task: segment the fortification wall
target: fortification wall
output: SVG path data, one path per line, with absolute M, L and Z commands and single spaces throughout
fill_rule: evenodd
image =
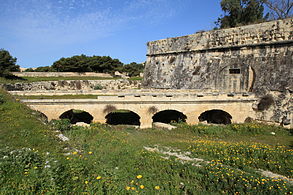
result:
M 149 42 L 148 45 L 147 60 L 144 75 L 144 86 L 155 88 L 190 88 L 217 91 L 229 91 L 233 92 L 275 90 L 282 90 L 289 87 L 293 91 L 293 65 L 292 61 L 293 45 L 293 18 L 289 19 L 273 21 L 260 24 L 244 26 L 235 28 L 203 32 L 181 37 L 171 38 Z M 230 71 L 236 71 L 232 75 Z M 241 74 L 235 74 L 238 70 Z
M 78 72 L 13 72 L 13 75 L 20 77 L 96 77 L 107 78 L 111 78 L 113 77 L 109 74 L 105 73 L 85 72 L 80 73 Z
M 272 102 L 270 107 L 260 111 L 255 107 L 259 119 L 275 121 L 276 122 L 293 121 L 292 109 L 293 75 L 293 18 L 274 21 L 264 23 L 239 27 L 235 28 L 202 32 L 186 36 L 153 41 L 148 43 L 147 59 L 145 67 L 143 85 L 147 88 L 174 89 L 195 89 L 207 92 L 228 92 L 237 93 L 252 92 L 261 98 L 270 93 Z

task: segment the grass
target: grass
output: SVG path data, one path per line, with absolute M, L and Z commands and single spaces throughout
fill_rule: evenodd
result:
M 289 130 L 278 127 L 255 124 L 235 124 L 227 126 L 214 126 L 177 124 L 178 129 L 170 131 L 155 129 L 140 130 L 127 126 L 111 126 L 100 124 L 93 124 L 89 127 L 73 127 L 63 132 L 71 140 L 61 143 L 53 136 L 52 127 L 44 124 L 36 113 L 30 110 L 4 92 L 0 91 L 4 103 L 0 104 L 0 175 L 0 194 L 240 194 L 290 194 L 292 187 L 283 180 L 264 177 L 257 172 L 259 168 L 292 177 L 293 161 L 292 157 L 293 152 L 291 143 L 292 137 Z M 193 158 L 202 158 L 207 161 L 199 167 L 188 161 L 182 163 L 180 159 L 158 153 L 145 150 L 144 146 L 162 148 L 168 148 Z M 69 152 L 62 148 L 70 148 Z M 270 134 L 273 130 L 275 135 Z M 259 138 L 252 141 L 255 137 Z

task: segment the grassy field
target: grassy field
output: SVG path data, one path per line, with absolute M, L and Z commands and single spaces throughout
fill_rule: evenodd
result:
M 278 127 L 255 124 L 236 124 L 225 126 L 216 126 L 176 124 L 179 128 L 171 131 L 156 129 L 139 130 L 129 126 L 111 126 L 100 124 L 93 124 L 89 127 L 71 127 L 62 133 L 71 140 L 61 143 L 54 135 L 54 127 L 44 123 L 36 112 L 30 110 L 8 95 L 4 91 L 0 91 L 0 194 L 157 194 L 292 194 L 292 186 L 286 181 L 262 176 L 257 170 L 261 169 L 271 171 L 292 178 L 293 163 L 292 134 L 289 130 Z

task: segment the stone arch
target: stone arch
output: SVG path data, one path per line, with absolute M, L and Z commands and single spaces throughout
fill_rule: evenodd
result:
M 132 111 L 128 110 L 121 109 L 119 110 L 119 109 L 108 113 L 105 117 L 106 119 L 106 123 L 112 125 L 135 125 L 140 126 L 140 116 L 136 113 Z
M 229 92 L 247 92 L 253 89 L 254 81 L 255 74 L 253 69 L 250 65 L 241 63 L 233 63 L 233 64 L 225 66 L 219 70 L 218 75 L 217 73 L 217 78 L 215 81 L 215 86 L 217 90 Z
M 70 110 L 64 112 L 58 117 L 61 119 L 69 119 L 71 124 L 76 124 L 78 122 L 83 122 L 89 124 L 92 122 L 93 118 L 93 116 L 89 113 L 85 111 L 81 110 L 74 109 L 70 109 Z
M 160 111 L 153 115 L 152 120 L 153 118 L 153 122 L 172 123 L 170 122 L 186 122 L 187 116 L 181 112 L 176 110 L 171 110 L 167 109 L 169 110 L 164 110 Z
M 220 124 L 231 124 L 231 122 L 232 116 L 227 112 L 222 110 L 216 109 L 211 109 L 213 110 L 209 110 L 202 113 L 200 115 L 198 118 L 200 122 L 205 121 L 207 121 L 207 123 Z

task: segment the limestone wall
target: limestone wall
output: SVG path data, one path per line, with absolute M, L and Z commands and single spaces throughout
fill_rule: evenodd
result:
M 292 58 L 293 50 L 293 19 L 287 19 L 258 24 L 228 29 L 205 32 L 181 37 L 172 38 L 150 42 L 148 44 L 148 55 L 144 75 L 144 86 L 152 88 L 177 88 L 175 89 L 189 88 L 216 91 L 229 91 L 234 92 L 251 91 L 282 90 L 289 87 L 293 92 L 293 62 Z M 232 69 L 239 69 L 240 74 L 232 74 L 228 72 Z
M 108 78 L 112 78 L 112 76 L 111 75 L 107 73 L 103 73 L 87 72 L 77 73 L 79 72 L 14 72 L 12 73 L 16 76 L 23 77 L 95 77 Z
M 71 80 L 65 81 L 67 80 L 57 81 L 46 81 L 38 82 L 26 83 L 4 84 L 3 87 L 9 91 L 42 91 L 47 90 L 51 91 L 53 90 L 57 91 L 72 90 L 98 90 L 103 89 L 112 90 L 129 89 L 140 88 L 140 81 L 135 81 L 123 79 L 116 79 L 114 80 Z
M 147 88 L 174 89 L 195 89 L 207 92 L 231 92 L 236 93 L 253 92 L 260 98 L 268 94 L 272 94 L 274 103 L 270 106 L 271 112 L 265 111 L 259 112 L 258 117 L 264 120 L 268 120 L 281 122 L 289 117 L 292 122 L 292 116 L 288 113 L 293 112 L 291 104 L 292 100 L 293 86 L 293 18 L 288 19 L 273 21 L 260 24 L 251 25 L 234 28 L 198 33 L 186 36 L 153 41 L 148 43 L 147 59 L 145 67 L 143 85 Z

